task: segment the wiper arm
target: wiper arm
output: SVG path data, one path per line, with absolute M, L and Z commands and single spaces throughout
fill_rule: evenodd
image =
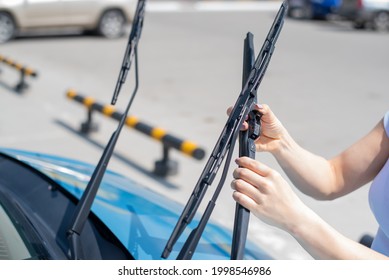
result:
M 248 76 L 247 80 L 233 108 L 225 126 L 203 171 L 168 241 L 162 254 L 162 258 L 167 258 L 171 252 L 175 244 L 187 226 L 192 220 L 206 192 L 209 185 L 211 185 L 227 152 L 229 152 L 221 180 L 198 225 L 190 234 L 179 254 L 177 259 L 191 259 L 203 232 L 215 205 L 215 201 L 222 187 L 225 180 L 225 173 L 227 172 L 234 144 L 241 126 L 251 110 L 254 103 L 257 90 L 261 82 L 271 58 L 280 32 L 282 28 L 287 8 L 286 1 L 282 3 L 263 45 Z
M 87 220 L 94 200 L 113 152 L 121 131 L 124 125 L 130 108 L 137 93 L 139 82 L 137 47 L 143 25 L 145 6 L 146 0 L 138 0 L 138 2 L 132 27 L 122 66 L 113 96 L 113 101 L 116 101 L 122 85 L 124 83 L 133 58 L 135 58 L 135 86 L 129 102 L 124 112 L 116 130 L 113 133 L 107 145 L 104 150 L 102 155 L 75 210 L 72 220 L 70 229 L 67 232 L 70 248 L 70 257 L 73 259 L 82 259 L 84 258 L 80 236 Z
M 145 10 L 145 4 L 146 0 L 138 0 L 137 8 L 135 12 L 129 39 L 123 60 L 121 69 L 118 78 L 111 102 L 112 105 L 115 105 L 122 86 L 125 82 L 132 63 L 134 57 L 136 53 L 136 48 L 138 44 L 140 38 L 143 25 Z

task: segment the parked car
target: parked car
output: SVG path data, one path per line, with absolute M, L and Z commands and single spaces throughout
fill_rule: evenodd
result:
M 13 38 L 19 31 L 29 31 L 34 29 L 51 28 L 77 28 L 89 31 L 93 31 L 107 38 L 117 38 L 123 34 L 125 25 L 132 20 L 136 5 L 136 0 L 80 0 L 76 1 L 56 0 L 47 0 L 43 1 L 29 0 L 20 0 L 16 1 L 0 0 L 0 42 L 5 42 Z
M 338 11 L 339 15 L 347 20 L 350 20 L 353 24 L 354 28 L 361 29 L 368 27 L 372 28 L 379 31 L 389 31 L 389 0 L 342 0 L 342 3 Z
M 289 5 L 288 14 L 289 18 L 304 19 L 325 19 L 329 15 L 334 13 L 339 6 L 341 0 L 288 0 Z
M 94 170 L 94 166 L 82 162 L 56 156 L 3 148 L 0 153 L 0 259 L 68 259 L 70 248 L 68 238 L 68 233 L 76 206 Z M 80 236 L 80 243 L 85 259 L 139 259 L 144 260 L 159 259 L 166 243 L 182 210 L 183 206 L 144 187 L 131 180 L 111 171 L 107 171 L 92 207 L 92 211 Z M 207 226 L 193 259 L 229 259 L 232 236 L 231 231 L 211 221 Z M 272 259 L 264 250 L 248 240 L 245 253 L 245 259 Z M 189 226 L 178 241 L 182 246 L 182 241 L 194 227 Z M 169 258 L 175 259 L 181 246 L 177 244 Z M 195 217 L 194 224 L 198 223 L 200 217 Z

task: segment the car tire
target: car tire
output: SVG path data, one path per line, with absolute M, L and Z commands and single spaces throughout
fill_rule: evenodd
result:
M 10 40 L 15 36 L 16 32 L 16 25 L 14 20 L 12 16 L 8 13 L 4 12 L 0 12 L 0 43 L 2 43 L 6 42 Z
M 378 31 L 389 31 L 389 13 L 385 12 L 378 12 L 375 16 L 373 20 L 373 28 Z
M 124 29 L 126 21 L 125 17 L 122 11 L 118 10 L 109 10 L 105 12 L 104 12 L 99 21 L 99 23 L 97 29 L 98 34 L 107 38 L 108 38 L 112 39 L 121 37 L 124 33 Z

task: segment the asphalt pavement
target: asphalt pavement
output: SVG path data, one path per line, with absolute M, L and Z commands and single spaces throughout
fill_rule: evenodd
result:
M 152 173 L 155 161 L 160 160 L 163 153 L 161 143 L 127 128 L 123 131 L 109 167 L 175 200 L 185 204 L 226 121 L 226 108 L 235 102 L 241 86 L 242 56 L 243 40 L 248 30 L 254 34 L 255 48 L 258 52 L 274 17 L 279 2 L 269 1 L 256 3 L 257 9 L 230 9 L 215 0 L 204 6 L 192 2 L 185 6 L 180 2 L 150 1 L 139 47 L 139 64 L 140 88 L 130 114 L 151 125 L 160 127 L 177 137 L 195 142 L 207 152 L 205 158 L 199 161 L 175 151 L 170 151 L 170 159 L 178 163 L 178 175 L 161 178 Z M 295 139 L 304 147 L 327 158 L 334 156 L 364 135 L 380 120 L 388 108 L 389 34 L 371 31 L 353 30 L 350 24 L 340 21 L 300 21 L 287 19 L 268 70 L 259 90 L 259 101 L 270 105 Z M 0 46 L 0 54 L 37 70 L 37 77 L 27 77 L 28 88 L 22 93 L 14 92 L 14 86 L 18 83 L 19 73 L 0 63 L 0 146 L 24 149 L 70 157 L 96 164 L 117 122 L 94 113 L 94 119 L 100 129 L 87 137 L 78 132 L 87 115 L 85 108 L 64 97 L 70 87 L 83 95 L 91 96 L 102 103 L 109 104 L 127 43 L 126 37 L 116 40 L 108 40 L 97 37 L 69 33 L 60 35 L 44 35 L 23 36 Z M 331 202 L 316 201 L 298 192 L 301 199 L 344 235 L 357 241 L 363 233 L 375 234 L 377 225 L 368 207 L 368 185 L 348 196 Z M 292 237 L 251 217 L 249 237 L 278 259 L 311 259 Z M 229 183 L 232 179 L 230 174 L 211 218 L 228 227 L 232 226 L 235 205 L 231 198 Z M 119 111 L 123 111 L 134 86 L 133 72 L 131 72 L 116 105 Z M 283 173 L 274 158 L 266 154 L 257 154 L 257 159 Z

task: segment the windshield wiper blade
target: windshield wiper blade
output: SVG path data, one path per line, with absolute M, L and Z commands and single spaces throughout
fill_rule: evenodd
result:
M 83 259 L 84 257 L 80 236 L 90 213 L 92 205 L 97 193 L 118 139 L 138 89 L 139 81 L 137 48 L 143 25 L 145 10 L 145 4 L 146 0 L 138 0 L 137 6 L 133 23 L 121 69 L 114 93 L 113 97 L 113 101 L 116 101 L 122 85 L 124 83 L 133 58 L 135 58 L 135 86 L 128 104 L 124 112 L 116 130 L 113 133 L 107 145 L 104 150 L 102 155 L 80 200 L 77 205 L 73 216 L 70 229 L 67 232 L 70 249 L 70 257 L 73 259 Z
M 197 227 L 192 231 L 181 250 L 177 259 L 191 259 L 207 223 L 215 204 L 215 200 L 220 192 L 225 179 L 225 174 L 228 169 L 229 163 L 234 145 L 241 126 L 251 110 L 255 99 L 256 93 L 266 71 L 275 47 L 275 44 L 282 28 L 287 9 L 287 4 L 285 0 L 281 5 L 263 45 L 248 76 L 247 80 L 233 108 L 225 126 L 203 171 L 168 241 L 162 254 L 162 258 L 167 258 L 170 254 L 175 244 L 187 226 L 192 220 L 206 192 L 209 185 L 211 185 L 222 163 L 227 152 L 229 153 L 221 179 L 210 202 L 209 203 Z
M 233 233 L 231 251 L 231 260 L 243 259 L 248 229 L 250 215 L 250 211 L 238 203 L 236 203 L 235 215 Z M 239 156 L 247 156 L 251 158 L 255 158 L 256 149 L 255 144 L 255 140 L 260 136 L 261 126 L 260 119 L 261 115 L 256 111 L 250 110 L 247 121 L 248 125 L 248 129 L 244 131 L 239 131 Z M 255 62 L 255 54 L 254 49 L 253 34 L 249 32 L 244 41 L 243 68 L 242 83 L 242 88 L 247 81 L 251 70 Z M 255 95 L 249 99 L 249 104 L 253 104 L 257 103 L 257 96 Z

